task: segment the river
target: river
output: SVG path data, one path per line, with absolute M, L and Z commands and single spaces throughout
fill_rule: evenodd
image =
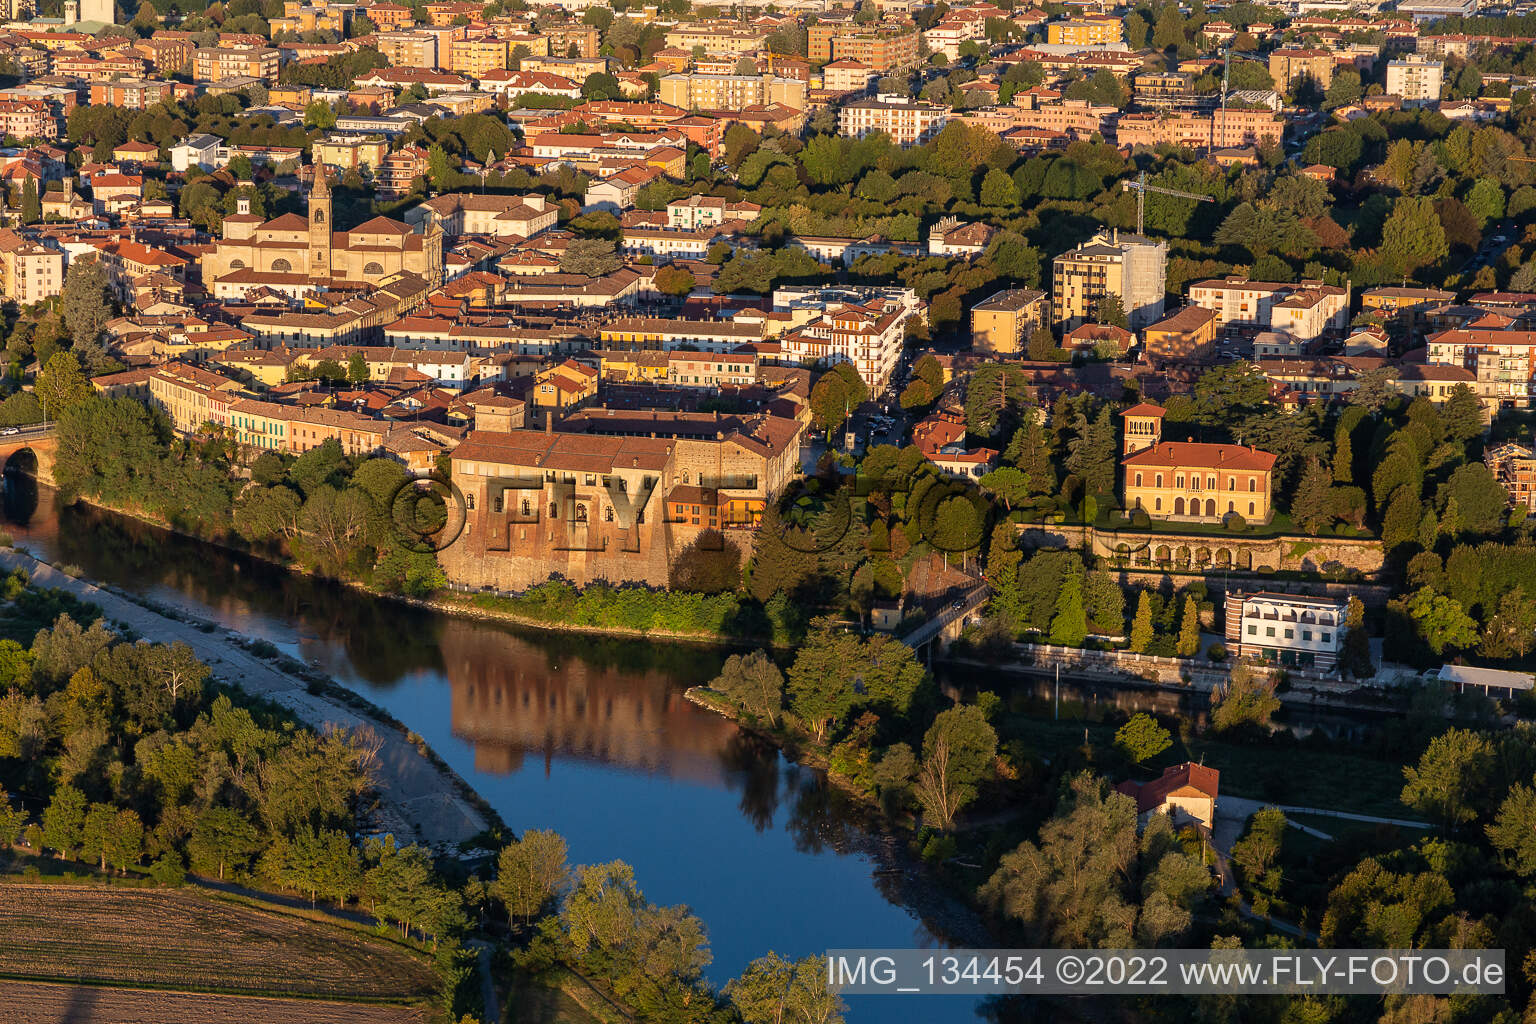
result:
M 838 947 L 942 945 L 897 894 L 901 876 L 881 868 L 882 838 L 866 828 L 859 811 L 817 773 L 789 763 L 775 750 L 684 699 L 685 689 L 713 677 L 727 653 L 710 647 L 556 634 L 460 619 L 377 599 L 100 510 L 59 504 L 50 490 L 12 476 L 5 487 L 5 517 L 16 542 L 47 562 L 79 566 L 88 577 L 183 607 L 244 634 L 269 641 L 374 701 L 419 734 L 517 830 L 548 827 L 567 838 L 573 863 L 628 861 L 645 896 L 658 903 L 686 903 L 707 924 L 713 959 L 707 975 L 720 985 L 769 949 L 793 958 Z M 925 1023 L 974 1022 L 981 1017 L 974 999 L 923 997 L 919 1011 Z M 852 998 L 848 1018 L 854 1024 L 917 1017 L 892 996 Z

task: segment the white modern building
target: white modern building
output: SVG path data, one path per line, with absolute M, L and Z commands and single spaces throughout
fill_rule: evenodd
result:
M 1347 601 L 1336 598 L 1264 592 L 1247 593 L 1229 590 L 1225 603 L 1226 635 L 1229 651 L 1233 655 L 1323 672 L 1332 672 L 1337 666 L 1346 631 Z

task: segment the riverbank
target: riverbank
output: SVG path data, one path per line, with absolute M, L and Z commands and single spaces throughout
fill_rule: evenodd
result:
M 732 722 L 737 727 L 777 747 L 791 762 L 819 771 L 860 809 L 862 815 L 851 833 L 851 849 L 870 858 L 889 898 L 913 910 L 936 936 L 957 947 L 990 948 L 1000 943 L 974 906 L 947 891 L 932 875 L 932 867 L 911 852 L 912 831 L 896 822 L 864 794 L 855 789 L 831 768 L 818 749 L 794 741 L 783 733 L 766 731 L 743 722 L 731 706 L 706 687 L 694 686 L 685 691 L 685 699 Z
M 468 619 L 497 623 L 555 633 L 611 637 L 617 639 L 659 639 L 676 642 L 746 649 L 789 649 L 787 645 L 776 643 L 771 635 L 736 635 L 718 631 L 688 631 L 660 628 L 647 628 L 543 618 L 494 607 L 492 603 L 516 600 L 502 595 L 465 593 L 451 588 L 431 597 L 417 597 L 378 589 L 360 580 L 319 575 L 296 561 L 245 545 L 231 543 L 228 538 L 213 538 L 189 531 L 135 509 L 126 508 L 79 496 L 73 501 L 90 508 L 121 517 L 235 554 L 255 559 L 289 573 L 324 580 L 376 599 L 388 600 L 422 610 Z M 664 598 L 673 592 L 648 590 L 644 591 Z
M 379 739 L 378 766 L 374 782 L 379 804 L 373 815 L 375 827 L 403 839 L 438 846 L 456 846 L 501 823 L 463 780 L 429 750 L 425 742 L 359 698 L 345 699 L 340 686 L 319 686 L 270 662 L 227 631 L 180 608 L 169 614 L 144 599 L 69 574 L 20 550 L 4 549 L 0 551 L 0 568 L 27 571 L 35 585 L 59 589 L 100 608 L 105 617 L 142 636 L 166 643 L 183 642 L 211 669 L 217 679 L 283 708 L 317 732 L 333 727 L 370 730 Z

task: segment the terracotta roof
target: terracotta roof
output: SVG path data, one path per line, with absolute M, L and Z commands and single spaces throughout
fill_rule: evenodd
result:
M 1168 767 L 1159 779 L 1144 783 L 1129 780 L 1116 787 L 1117 791 L 1136 800 L 1138 813 L 1144 813 L 1161 807 L 1170 795 L 1186 788 L 1194 790 L 1214 801 L 1218 796 L 1220 772 L 1216 769 L 1191 763 Z
M 1165 441 L 1126 457 L 1122 464 L 1128 466 L 1163 467 L 1169 468 L 1190 467 L 1205 469 L 1232 469 L 1267 472 L 1272 470 L 1276 459 L 1275 455 L 1252 448 L 1238 445 L 1195 442 L 1169 442 Z
M 1151 416 L 1159 418 L 1163 417 L 1166 412 L 1164 408 L 1153 403 L 1142 402 L 1125 410 L 1120 414 L 1124 417 L 1135 416 Z

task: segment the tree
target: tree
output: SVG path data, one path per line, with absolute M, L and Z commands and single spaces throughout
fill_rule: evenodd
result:
M 1417 764 L 1404 768 L 1405 785 L 1401 797 L 1404 804 L 1439 821 L 1450 830 L 1474 818 L 1471 799 L 1494 768 L 1494 749 L 1485 737 L 1469 730 L 1453 728 L 1432 739 Z
M 1106 403 L 1091 421 L 1080 412 L 1074 426 L 1077 435 L 1069 442 L 1066 468 L 1082 480 L 1088 495 L 1111 494 L 1114 489 L 1118 449 L 1113 414 L 1110 406 Z
M 1093 311 L 1094 320 L 1099 323 L 1129 329 L 1129 319 L 1121 298 L 1118 294 L 1110 292 L 1103 296 L 1095 305 Z
M 655 287 L 663 293 L 677 297 L 686 297 L 697 287 L 697 279 L 688 269 L 678 266 L 666 266 L 657 271 L 654 278 Z
M 1133 653 L 1145 653 L 1155 637 L 1152 607 L 1152 595 L 1144 589 L 1140 594 L 1132 626 L 1129 648 Z
M 1172 743 L 1171 733 L 1150 715 L 1145 713 L 1137 713 L 1116 731 L 1114 744 L 1132 763 L 1142 764 L 1166 750 Z
M 1485 830 L 1493 848 L 1503 854 L 1506 865 L 1517 874 L 1527 879 L 1536 874 L 1536 791 L 1525 785 L 1516 785 L 1509 792 L 1501 804 L 1494 822 L 1486 826 Z
M 733 655 L 727 659 L 720 673 L 710 684 L 710 688 L 717 690 L 752 715 L 766 720 L 770 727 L 776 727 L 783 704 L 784 694 L 784 676 L 766 652 L 755 651 L 744 655 Z
M 1381 256 L 1384 264 L 1402 274 L 1412 274 L 1424 266 L 1435 263 L 1445 258 L 1449 253 L 1445 232 L 1432 200 L 1424 197 L 1400 196 L 1394 204 L 1393 209 L 1382 229 Z
M 370 378 L 369 368 L 365 356 L 360 352 L 355 352 L 349 357 L 346 376 L 349 382 L 355 384 L 366 384 Z
M 497 879 L 491 884 L 492 891 L 506 907 L 510 916 L 529 920 L 538 914 L 563 892 L 569 880 L 566 842 L 559 834 L 547 830 L 531 829 L 505 847 L 498 856 Z
M 828 988 L 826 958 L 813 954 L 793 963 L 771 952 L 751 962 L 741 976 L 727 984 L 724 993 L 745 1024 L 841 1024 L 845 1005 L 839 996 Z
M 613 240 L 600 238 L 573 238 L 560 257 L 560 267 L 563 272 L 598 277 L 614 272 L 622 266 L 622 259 L 618 254 Z
M 813 388 L 810 399 L 811 411 L 830 439 L 833 430 L 842 425 L 851 413 L 868 398 L 868 388 L 855 368 L 849 363 L 841 363 L 819 376 Z
M 1399 393 L 1395 383 L 1399 374 L 1395 367 L 1383 366 L 1365 370 L 1357 376 L 1355 389 L 1350 392 L 1348 399 L 1352 406 L 1359 406 L 1374 414 L 1394 400 Z M 1339 472 L 1336 466 L 1335 473 Z
M 43 816 L 43 840 L 46 846 L 54 850 L 66 859 L 72 859 L 83 843 L 87 804 L 84 794 L 72 785 L 57 786 Z
M 980 201 L 982 205 L 997 208 L 1010 208 L 1016 206 L 1019 201 L 1018 191 L 1010 175 L 998 168 L 993 168 L 987 172 L 983 180 L 980 192 Z
M 1242 726 L 1268 727 L 1272 714 L 1280 708 L 1280 700 L 1275 696 L 1271 685 L 1258 679 L 1248 665 L 1240 661 L 1232 666 L 1225 691 L 1217 690 L 1212 693 L 1213 706 L 1210 718 L 1216 731 L 1222 732 Z
M 189 837 L 187 847 L 193 870 L 205 873 L 215 869 L 220 880 L 225 878 L 226 867 L 242 871 L 262 847 L 262 840 L 256 827 L 244 816 L 232 808 L 216 806 L 207 809 L 197 820 Z
M 1486 657 L 1497 659 L 1522 658 L 1529 653 L 1536 642 L 1536 602 L 1525 595 L 1523 591 L 1516 589 L 1505 593 L 1500 599 L 1495 613 L 1487 620 L 1478 652 Z
M 1436 593 L 1430 588 L 1422 587 L 1411 595 L 1405 607 L 1410 617 L 1415 622 L 1420 635 L 1437 656 L 1449 649 L 1469 649 L 1478 642 L 1475 621 L 1467 615 L 1459 601 Z
M 589 101 L 597 101 L 617 99 L 623 95 L 618 81 L 615 76 L 604 73 L 592 73 L 587 76 L 582 83 L 581 90 L 583 98 Z
M 53 354 L 44 368 L 37 375 L 34 390 L 49 419 L 56 419 L 64 412 L 84 402 L 93 394 L 92 386 L 81 371 L 80 365 L 74 354 L 68 351 L 60 351 Z
M 1508 504 L 1507 492 L 1483 463 L 1470 463 L 1459 466 L 1437 493 L 1437 500 L 1448 515 L 1454 506 L 1455 532 L 1481 536 L 1497 535 L 1503 528 Z
M 1374 676 L 1375 670 L 1371 657 L 1369 636 L 1364 627 L 1364 606 L 1358 597 L 1352 595 L 1349 600 L 1346 613 L 1344 645 L 1340 660 L 1344 669 L 1356 678 L 1364 679 Z M 1536 621 L 1531 624 L 1536 630 Z
M 1245 835 L 1232 846 L 1232 857 L 1249 883 L 1272 894 L 1279 889 L 1278 872 L 1272 873 L 1281 851 L 1287 822 L 1283 812 L 1278 807 L 1265 807 L 1254 813 Z
M 1087 630 L 1083 591 L 1084 573 L 1081 561 L 1074 558 L 1069 566 L 1056 599 L 1055 614 L 1052 619 L 1049 637 L 1051 644 L 1072 647 L 1081 647 L 1086 640 Z
M 1485 415 L 1481 402 L 1471 388 L 1465 383 L 1458 383 L 1452 388 L 1448 399 L 1441 408 L 1440 416 L 1448 435 L 1454 440 L 1464 443 L 1483 434 Z
M 1177 640 L 1176 651 L 1179 657 L 1192 657 L 1198 652 L 1200 643 L 1200 628 L 1198 606 L 1194 595 L 1186 595 L 1183 606 L 1180 630 Z
M 1033 361 L 1057 361 L 1066 354 L 1057 344 L 1055 338 L 1049 327 L 1041 326 L 1033 330 L 1029 336 L 1027 344 L 1027 354 L 1029 359 Z
M 997 736 L 981 709 L 974 705 L 957 705 L 938 714 L 925 735 L 922 761 L 918 770 L 914 792 L 931 822 L 944 830 L 952 829 L 957 812 L 975 798 L 977 785 L 990 773 L 992 761 L 996 754 Z
M 1333 481 L 1330 472 L 1318 458 L 1308 460 L 1299 485 L 1291 505 L 1291 516 L 1293 521 L 1307 532 L 1314 535 L 1333 523 L 1333 507 L 1330 493 Z
M 111 314 L 108 298 L 108 280 L 104 269 L 95 257 L 79 257 L 71 261 L 65 279 L 59 307 L 78 352 L 92 353 L 98 351 L 98 339 Z
M 42 211 L 36 183 L 29 177 L 24 181 L 21 209 L 21 216 L 23 223 L 30 224 L 36 223 L 42 219 Z

